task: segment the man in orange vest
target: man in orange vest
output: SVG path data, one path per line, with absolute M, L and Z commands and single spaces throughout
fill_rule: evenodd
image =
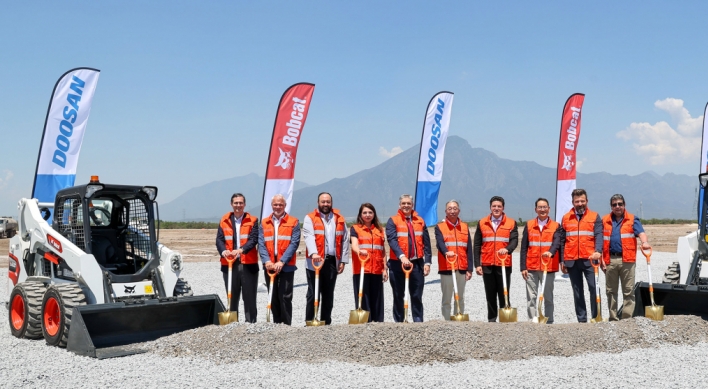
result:
M 538 198 L 535 204 L 535 211 L 538 217 L 528 221 L 522 235 L 520 262 L 521 271 L 527 287 L 527 312 L 530 320 L 538 316 L 537 302 L 540 284 L 543 277 L 543 261 L 548 261 L 546 278 L 543 292 L 544 304 L 544 316 L 548 318 L 548 324 L 552 324 L 554 320 L 554 302 L 553 295 L 555 275 L 560 266 L 560 256 L 557 252 L 553 257 L 549 251 L 554 244 L 558 247 L 560 243 L 560 225 L 549 218 L 549 202 L 544 198 Z
M 560 247 L 563 258 L 561 265 L 562 272 L 569 275 L 574 295 L 575 310 L 578 322 L 587 322 L 587 315 L 584 291 L 583 276 L 586 280 L 590 291 L 591 311 L 592 317 L 597 317 L 596 290 L 596 284 L 593 267 L 589 261 L 594 260 L 601 260 L 602 256 L 603 242 L 603 230 L 602 221 L 597 213 L 587 208 L 588 201 L 586 191 L 582 189 L 576 189 L 571 192 L 573 208 L 562 217 Z M 550 251 L 553 256 L 557 253 L 558 247 L 552 247 Z M 605 271 L 605 264 L 601 261 L 601 268 Z
M 308 291 L 306 297 L 306 322 L 314 319 L 315 281 L 315 272 L 312 262 L 325 262 L 320 271 L 319 283 L 319 299 L 321 306 L 321 319 L 327 325 L 331 324 L 331 319 L 337 275 L 344 271 L 345 264 L 349 262 L 350 250 L 350 241 L 344 217 L 337 210 L 332 208 L 332 197 L 328 192 L 323 192 L 318 195 L 318 207 L 304 218 L 302 231 L 306 246 Z
M 459 219 L 459 203 L 455 200 L 449 200 L 446 205 L 446 218 L 435 226 L 436 243 L 438 251 L 438 265 L 441 283 L 442 297 L 442 313 L 444 320 L 451 320 L 451 300 L 454 294 L 454 286 L 452 276 L 456 277 L 460 310 L 464 313 L 464 298 L 466 281 L 470 281 L 474 268 L 473 259 L 473 247 L 468 225 Z M 455 274 L 453 275 L 451 263 L 447 260 L 455 257 Z M 455 305 L 454 314 L 460 313 Z
M 624 198 L 621 194 L 616 194 L 611 197 L 610 202 L 612 212 L 602 218 L 603 226 L 604 241 L 603 252 L 603 260 L 606 267 L 606 290 L 609 312 L 609 321 L 618 321 L 617 302 L 620 282 L 622 287 L 623 299 L 623 308 L 621 314 L 621 319 L 631 318 L 633 314 L 635 305 L 635 296 L 632 290 L 635 283 L 635 268 L 637 253 L 637 247 L 636 237 L 639 237 L 644 250 L 652 249 L 639 219 L 630 213 L 626 211 L 626 204 Z
M 266 284 L 273 288 L 273 298 L 271 303 L 274 322 L 291 325 L 292 319 L 292 304 L 294 273 L 297 269 L 296 262 L 297 249 L 300 242 L 300 228 L 298 219 L 285 213 L 286 201 L 282 194 L 278 194 L 273 197 L 271 204 L 272 208 L 272 214 L 262 220 L 259 232 L 259 253 L 266 272 L 265 273 Z M 270 278 L 267 271 L 275 271 L 277 274 L 274 280 L 274 285 L 270 286 Z
M 231 204 L 233 211 L 225 214 L 221 219 L 217 233 L 216 242 L 217 249 L 221 255 L 221 268 L 226 289 L 228 286 L 228 265 L 226 258 L 237 258 L 233 265 L 232 278 L 232 295 L 230 311 L 238 312 L 239 302 L 242 291 L 243 296 L 245 315 L 245 322 L 255 323 L 257 319 L 257 307 L 256 303 L 258 284 L 258 275 L 259 271 L 257 245 L 258 241 L 258 219 L 244 211 L 246 204 L 245 196 L 240 193 L 234 193 L 231 198 Z
M 507 291 L 510 290 L 510 280 L 512 260 L 511 254 L 518 244 L 518 228 L 516 223 L 513 219 L 506 217 L 504 212 L 505 200 L 499 196 L 493 196 L 490 200 L 490 214 L 479 221 L 474 237 L 474 260 L 477 274 L 483 276 L 488 312 L 488 322 L 496 322 L 498 314 L 498 308 L 503 308 L 506 304 L 504 294 L 502 271 L 504 271 L 507 282 Z M 507 255 L 504 269 L 499 257 Z
M 413 267 L 409 282 L 410 304 L 414 322 L 423 322 L 423 308 L 422 297 L 425 280 L 424 278 L 429 274 L 432 259 L 430 239 L 424 219 L 413 210 L 413 197 L 408 194 L 402 194 L 399 199 L 399 212 L 389 219 L 386 226 L 386 234 L 390 249 L 390 258 L 388 264 L 390 281 L 393 294 L 393 316 L 395 322 L 404 322 L 404 313 L 405 277 L 402 266 L 408 268 Z

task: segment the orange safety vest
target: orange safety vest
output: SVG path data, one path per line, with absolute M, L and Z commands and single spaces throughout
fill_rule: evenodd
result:
M 622 221 L 620 229 L 620 234 L 622 249 L 622 258 L 623 262 L 633 263 L 636 262 L 637 243 L 635 234 L 634 233 L 634 216 L 628 212 L 625 212 L 624 218 Z M 612 219 L 612 213 L 611 213 L 603 217 L 603 259 L 606 264 L 610 265 L 610 239 L 611 237 L 613 224 Z
M 506 217 L 504 213 L 501 221 L 495 233 L 493 226 L 491 214 L 480 220 L 478 227 L 482 233 L 481 266 L 501 266 L 501 262 L 497 257 L 496 253 L 499 249 L 506 248 L 509 244 L 511 232 L 515 225 L 515 220 Z M 511 267 L 512 261 L 512 253 L 508 253 L 508 256 L 505 261 L 505 267 Z
M 369 254 L 369 258 L 364 265 L 364 270 L 366 274 L 375 274 L 379 275 L 383 273 L 385 257 L 385 235 L 383 231 L 377 228 L 370 228 L 356 223 L 353 227 L 357 235 L 358 245 L 359 249 L 366 249 Z M 361 265 L 358 254 L 352 250 L 352 270 L 353 274 L 360 274 L 361 269 Z
M 541 256 L 544 252 L 549 251 L 553 241 L 553 237 L 555 233 L 561 225 L 550 218 L 542 230 L 540 230 L 537 217 L 528 221 L 526 225 L 526 229 L 528 238 L 528 249 L 526 255 L 526 269 L 529 271 L 543 271 Z M 549 265 L 548 272 L 557 272 L 559 269 L 559 253 L 558 252 L 552 257 Z
M 318 254 L 323 257 L 325 256 L 325 227 L 318 209 L 316 209 L 308 215 L 313 223 L 314 235 Z M 336 225 L 335 234 L 335 254 L 337 261 L 341 261 L 342 257 L 343 239 L 346 227 L 345 219 L 336 208 L 331 210 L 334 215 Z M 306 248 L 306 256 L 309 258 L 311 254 Z
M 594 226 L 599 215 L 595 212 L 588 209 L 579 222 L 577 218 L 574 209 L 572 209 L 562 217 L 562 225 L 566 233 L 566 241 L 564 247 L 564 260 L 569 261 L 580 259 L 586 259 L 595 252 Z
M 298 219 L 285 214 L 281 220 L 277 230 L 278 254 L 282 256 L 287 249 L 291 242 L 293 229 L 300 224 L 299 223 Z M 275 251 L 274 238 L 276 234 L 271 214 L 262 221 L 261 227 L 263 230 L 263 234 L 266 248 L 269 254 L 270 260 L 272 262 L 276 262 L 275 257 Z M 296 265 L 297 252 L 295 252 L 293 256 L 287 264 L 292 266 Z
M 447 219 L 437 224 L 442 234 L 447 251 L 454 251 L 457 255 L 457 261 L 455 265 L 455 269 L 464 272 L 468 271 L 468 259 L 467 254 L 469 235 L 469 229 L 467 224 L 458 219 L 457 225 L 453 226 Z M 445 253 L 438 251 L 438 266 L 440 271 L 451 271 L 452 267 L 446 258 Z
M 399 210 L 397 214 L 392 216 L 391 218 L 396 227 L 398 244 L 403 254 L 408 258 L 409 252 L 409 246 L 408 241 L 409 237 L 409 233 L 405 215 Z M 416 211 L 412 211 L 411 220 L 414 232 L 415 252 L 415 258 L 424 258 L 424 248 L 423 237 L 425 222 Z M 390 250 L 390 259 L 395 260 L 400 260 L 396 256 L 393 250 Z
M 229 212 L 223 216 L 219 224 L 224 234 L 225 244 L 226 249 L 230 251 L 234 250 L 233 238 L 234 234 L 231 218 L 233 216 L 233 212 Z M 239 247 L 243 247 L 247 243 L 249 235 L 259 219 L 256 218 L 247 213 L 244 212 L 239 232 L 240 243 Z M 247 253 L 243 253 L 241 256 L 241 264 L 258 264 L 258 254 L 257 245 Z M 228 263 L 224 257 L 220 258 L 221 265 L 228 265 Z

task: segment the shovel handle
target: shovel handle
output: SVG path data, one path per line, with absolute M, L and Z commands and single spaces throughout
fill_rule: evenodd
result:
M 597 260 L 590 259 L 590 263 L 593 267 L 595 270 L 596 273 L 599 267 L 600 267 L 601 259 L 597 259 Z
M 509 255 L 508 253 L 503 255 L 503 256 L 498 253 L 498 251 L 495 251 L 495 254 L 498 260 L 499 259 L 501 262 L 501 266 L 504 267 L 507 259 Z
M 411 264 L 409 268 L 406 268 L 406 266 L 402 264 L 402 269 L 407 279 L 411 273 L 413 269 L 413 265 Z
M 370 253 L 367 252 L 366 254 L 359 253 L 358 256 L 359 260 L 362 265 L 370 259 Z
M 278 273 L 274 270 L 266 270 L 268 275 L 270 276 L 272 282 L 273 278 L 274 279 L 277 274 Z
M 653 251 L 651 248 L 647 250 L 644 250 L 642 246 L 640 244 L 640 249 L 643 255 L 645 256 L 647 263 L 650 263 L 650 259 Z
M 227 262 L 229 267 L 232 267 L 233 263 L 236 261 L 237 257 L 232 255 L 230 255 L 225 258 L 225 259 Z
M 321 258 L 321 260 L 317 262 L 313 259 L 311 261 L 313 267 L 318 274 L 320 270 L 323 266 L 325 261 L 323 257 L 319 257 Z M 319 265 L 316 264 L 319 263 Z
M 548 268 L 552 259 L 552 257 L 550 256 L 546 256 L 542 255 L 541 258 L 541 262 L 545 272 Z
M 452 256 L 447 256 L 446 254 L 446 259 L 448 263 L 452 266 L 452 270 L 455 271 L 456 269 L 457 257 L 457 253 L 453 253 L 455 254 Z

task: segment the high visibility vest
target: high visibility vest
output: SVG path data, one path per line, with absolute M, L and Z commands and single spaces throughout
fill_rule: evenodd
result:
M 313 223 L 313 230 L 318 254 L 323 258 L 325 255 L 325 227 L 318 209 L 316 209 L 308 215 Z M 332 211 L 336 227 L 335 230 L 335 254 L 337 261 L 341 261 L 342 257 L 343 239 L 346 227 L 345 219 L 336 209 L 332 209 Z M 306 256 L 309 258 L 311 254 L 306 248 Z
M 402 252 L 407 257 L 409 257 L 409 232 L 405 216 L 402 211 L 399 210 L 397 214 L 392 216 L 391 219 L 395 224 L 397 233 L 397 241 Z M 414 258 L 424 258 L 424 249 L 423 236 L 425 223 L 424 219 L 420 217 L 416 211 L 412 211 L 411 218 L 414 233 L 415 253 Z M 399 260 L 392 249 L 390 252 L 390 259 L 395 260 Z
M 553 236 L 561 224 L 549 219 L 542 231 L 539 227 L 538 220 L 539 219 L 535 218 L 528 221 L 526 225 L 526 229 L 528 237 L 528 249 L 526 255 L 526 269 L 529 271 L 543 271 L 543 267 L 541 259 L 541 255 L 545 252 L 549 251 L 553 241 Z M 547 272 L 557 272 L 559 269 L 559 254 L 558 252 L 551 258 Z
M 566 239 L 564 249 L 564 261 L 570 261 L 580 259 L 586 259 L 595 252 L 594 224 L 599 216 L 596 212 L 587 209 L 580 221 L 577 218 L 574 209 L 572 209 L 562 217 L 562 225 L 566 234 Z
M 622 249 L 622 258 L 623 262 L 633 263 L 636 262 L 637 243 L 635 234 L 634 233 L 634 216 L 628 212 L 625 212 L 624 218 L 621 223 L 620 234 Z M 610 241 L 613 225 L 611 213 L 603 217 L 603 259 L 606 264 L 610 264 Z
M 447 251 L 452 251 L 457 254 L 455 266 L 455 270 L 459 270 L 465 273 L 468 269 L 468 259 L 467 254 L 469 235 L 469 229 L 467 224 L 459 220 L 456 226 L 452 226 L 446 218 L 445 220 L 437 224 L 442 234 Z M 438 266 L 440 271 L 451 271 L 452 267 L 446 258 L 445 253 L 438 251 Z
M 375 274 L 379 275 L 383 273 L 385 257 L 385 235 L 383 231 L 377 228 L 370 228 L 356 223 L 353 227 L 357 235 L 358 245 L 359 249 L 365 249 L 369 254 L 368 260 L 364 263 L 364 270 L 366 274 Z M 358 254 L 352 250 L 352 270 L 353 274 L 360 274 L 361 269 L 361 265 Z
M 279 258 L 284 254 L 291 242 L 293 229 L 299 224 L 298 219 L 285 214 L 281 220 L 276 233 L 271 215 L 264 219 L 261 224 L 266 248 L 268 252 L 271 262 L 276 262 L 275 253 L 274 237 L 277 236 L 277 246 Z M 296 264 L 297 251 L 287 263 L 287 265 L 295 266 Z
M 511 232 L 515 225 L 515 220 L 508 218 L 504 214 L 496 232 L 493 227 L 491 215 L 487 216 L 481 220 L 478 225 L 482 235 L 481 262 L 481 266 L 501 266 L 501 262 L 497 257 L 496 253 L 499 249 L 506 248 L 509 244 Z M 511 267 L 512 261 L 512 254 L 508 252 L 508 256 L 505 261 L 505 267 Z
M 223 216 L 219 224 L 224 234 L 225 244 L 226 250 L 233 251 L 234 249 L 233 239 L 234 235 L 232 221 L 233 212 L 229 212 Z M 243 247 L 247 243 L 249 235 L 256 224 L 258 219 L 247 213 L 244 213 L 239 232 L 240 243 L 239 247 Z M 241 254 L 241 264 L 254 264 L 258 263 L 258 251 L 256 246 L 247 253 Z M 228 265 L 228 263 L 224 257 L 220 257 L 220 261 L 221 265 Z

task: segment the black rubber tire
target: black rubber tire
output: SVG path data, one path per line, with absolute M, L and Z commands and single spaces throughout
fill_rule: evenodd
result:
M 62 347 L 66 347 L 73 312 L 73 308 L 77 306 L 86 305 L 86 299 L 84 294 L 78 284 L 72 283 L 67 284 L 59 284 L 48 287 L 46 292 L 43 297 L 41 314 L 42 320 L 42 333 L 48 345 Z M 47 303 L 51 299 L 55 299 L 59 306 L 60 314 L 58 331 L 53 335 L 49 334 L 46 327 L 45 316 L 45 311 Z
M 176 284 L 172 295 L 176 297 L 193 296 L 193 292 L 191 287 L 188 282 L 183 279 L 184 278 L 179 278 Z
M 674 262 L 670 265 L 669 265 L 662 279 L 662 283 L 667 284 L 679 284 L 680 280 L 680 266 L 679 262 Z
M 35 281 L 20 282 L 13 288 L 8 305 L 8 319 L 12 335 L 18 338 L 34 339 L 38 339 L 42 338 L 41 318 L 41 308 L 43 296 L 47 288 L 44 283 Z M 18 329 L 13 328 L 11 314 L 12 316 L 11 306 L 12 302 L 17 295 L 23 300 L 24 308 L 24 318 L 22 326 Z

